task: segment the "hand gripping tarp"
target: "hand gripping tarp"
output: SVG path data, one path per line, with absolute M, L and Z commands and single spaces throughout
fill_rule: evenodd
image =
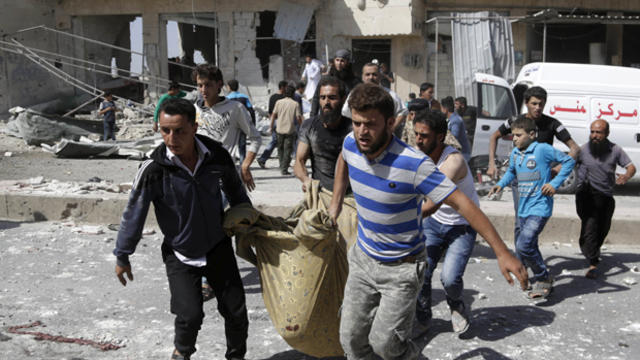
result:
M 344 288 L 348 273 L 347 250 L 355 241 L 357 224 L 354 198 L 346 197 L 337 227 L 332 226 L 327 211 L 331 198 L 331 193 L 325 190 L 319 190 L 318 182 L 314 181 L 311 190 L 307 192 L 305 200 L 293 210 L 287 219 L 268 216 L 250 207 L 237 206 L 231 209 L 225 215 L 224 227 L 228 234 L 236 236 L 236 251 L 239 256 L 257 266 L 260 276 L 264 302 L 276 330 L 291 347 L 303 353 L 316 357 L 342 356 L 344 352 L 339 341 L 339 309 L 342 303 Z

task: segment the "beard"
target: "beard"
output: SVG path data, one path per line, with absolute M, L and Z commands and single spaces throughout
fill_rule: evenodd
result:
M 609 144 L 609 140 L 607 139 L 602 140 L 604 141 L 596 142 L 592 140 L 589 140 L 589 149 L 593 157 L 598 158 L 600 158 L 610 152 Z
M 418 147 L 425 155 L 430 156 L 432 152 L 433 152 L 437 145 L 438 144 L 434 141 L 429 144 L 428 147 L 426 147 L 418 145 Z
M 326 106 L 322 110 L 320 117 L 321 121 L 325 127 L 333 127 L 338 125 L 341 119 L 342 104 L 334 108 L 330 106 Z M 325 109 L 330 110 L 325 113 Z
M 366 155 L 375 153 L 383 147 L 387 142 L 391 136 L 390 132 L 385 130 L 379 138 L 370 144 L 369 149 L 365 150 L 361 147 L 358 141 L 356 141 L 356 146 L 357 144 L 358 149 L 361 153 Z

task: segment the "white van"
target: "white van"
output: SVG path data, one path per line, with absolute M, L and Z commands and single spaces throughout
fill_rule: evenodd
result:
M 488 155 L 489 137 L 507 118 L 516 114 L 519 108 L 522 113 L 527 112 L 523 97 L 524 91 L 533 86 L 542 86 L 547 92 L 548 96 L 544 113 L 558 119 L 567 129 L 578 145 L 582 145 L 589 141 L 590 125 L 594 120 L 603 119 L 610 123 L 609 140 L 622 147 L 636 166 L 640 165 L 640 69 L 616 66 L 562 63 L 530 63 L 522 68 L 515 82 L 510 87 L 505 80 L 492 75 L 476 74 L 475 78 L 477 113 L 477 121 L 471 157 Z M 511 138 L 498 140 L 497 158 L 507 158 L 512 147 Z M 562 190 L 569 193 L 575 190 L 575 177 L 571 176 L 565 183 Z M 553 145 L 566 153 L 569 149 L 561 142 L 556 139 Z M 634 178 L 640 178 L 639 171 Z

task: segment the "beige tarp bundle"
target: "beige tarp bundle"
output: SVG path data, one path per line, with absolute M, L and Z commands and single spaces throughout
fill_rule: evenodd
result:
M 291 347 L 303 353 L 317 357 L 342 356 L 344 353 L 339 342 L 339 319 L 338 314 L 348 273 L 347 254 L 347 244 L 355 243 L 357 222 L 354 198 L 346 197 L 338 223 L 339 232 L 333 227 L 326 211 L 330 203 L 331 192 L 319 190 L 318 182 L 314 181 L 311 190 L 307 192 L 305 201 L 293 210 L 287 219 L 271 217 L 249 207 L 235 207 L 227 212 L 224 223 L 225 231 L 236 236 L 238 255 L 258 267 L 260 275 L 264 302 L 277 331 Z

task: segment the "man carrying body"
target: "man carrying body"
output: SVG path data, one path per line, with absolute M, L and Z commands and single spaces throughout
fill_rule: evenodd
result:
M 249 167 L 254 160 L 261 143 L 261 136 L 251 121 L 250 113 L 239 102 L 230 100 L 218 95 L 224 84 L 222 73 L 215 65 L 201 64 L 194 69 L 192 76 L 196 82 L 199 91 L 202 96 L 195 104 L 197 120 L 199 124 L 198 132 L 220 142 L 236 161 L 240 155 L 239 147 L 240 135 L 245 134 L 248 139 L 247 145 L 248 149 L 245 160 L 241 164 L 240 174 L 243 181 L 250 191 L 256 187 Z
M 455 99 L 454 105 L 456 113 L 461 116 L 466 130 L 468 140 L 471 148 L 473 147 L 473 141 L 475 133 L 475 129 L 477 121 L 477 111 L 476 107 L 467 105 L 467 101 L 465 97 L 459 97 Z
M 126 286 L 125 272 L 131 282 L 133 278 L 129 257 L 133 253 L 140 239 L 150 203 L 154 204 L 155 214 L 163 234 L 162 255 L 166 268 L 171 296 L 171 312 L 176 315 L 174 344 L 175 348 L 171 360 L 189 359 L 195 349 L 196 339 L 204 316 L 201 289 L 201 277 L 206 277 L 212 285 L 218 302 L 218 310 L 225 320 L 225 332 L 227 339 L 226 359 L 242 359 L 246 351 L 246 342 L 248 331 L 248 321 L 244 291 L 231 242 L 222 229 L 223 208 L 221 190 L 225 193 L 232 207 L 250 201 L 238 176 L 233 160 L 227 151 L 218 143 L 205 136 L 196 135 L 195 109 L 191 103 L 182 99 L 169 99 L 163 103 L 159 116 L 160 132 L 164 141 L 140 167 L 136 176 L 126 209 L 123 215 L 114 252 L 117 258 L 116 274 L 122 284 Z
M 341 49 L 336 51 L 333 63 L 333 67 L 329 70 L 329 75 L 335 77 L 344 82 L 345 88 L 347 94 L 357 85 L 361 83 L 361 79 L 355 76 L 352 69 L 351 54 L 347 49 Z M 312 103 L 310 117 L 317 116 L 320 110 L 319 103 L 319 91 L 317 87 L 312 100 Z
M 311 54 L 305 54 L 305 66 L 301 78 L 302 82 L 306 79 L 306 87 L 304 92 L 304 96 L 308 99 L 313 98 L 318 84 L 322 75 L 322 71 L 324 67 L 321 61 L 313 58 Z
M 294 174 L 302 183 L 303 192 L 310 188 L 311 179 L 308 174 L 305 163 L 311 158 L 312 178 L 320 181 L 320 186 L 332 192 L 333 188 L 336 161 L 342 149 L 342 144 L 346 135 L 351 132 L 351 120 L 341 115 L 341 110 L 346 97 L 344 84 L 336 78 L 325 75 L 319 83 L 321 115 L 305 120 L 300 130 L 300 140 L 298 144 L 296 159 L 294 165 Z
M 169 87 L 168 92 L 160 97 L 156 106 L 154 113 L 154 118 L 153 131 L 156 132 L 158 131 L 158 119 L 159 111 L 163 102 L 168 99 L 173 98 L 181 98 L 187 95 L 185 92 L 180 90 L 180 85 L 176 82 L 172 82 Z
M 277 101 L 273 110 L 271 118 L 270 132 L 277 132 L 277 144 L 280 169 L 281 175 L 289 175 L 288 168 L 291 160 L 293 149 L 297 135 L 296 129 L 302 122 L 302 118 L 300 106 L 298 102 L 294 100 L 295 87 L 288 85 L 285 89 L 285 98 Z M 275 122 L 277 118 L 279 125 L 275 129 Z
M 420 351 L 410 339 L 415 312 L 417 295 L 423 281 L 426 256 L 424 238 L 421 232 L 421 215 L 419 209 L 424 195 L 437 204 L 443 201 L 457 209 L 488 242 L 495 251 L 502 274 L 509 283 L 513 282 L 510 272 L 518 278 L 523 289 L 527 286 L 527 275 L 522 265 L 509 251 L 483 212 L 435 167 L 432 160 L 393 137 L 394 101 L 383 88 L 373 84 L 361 84 L 353 90 L 349 103 L 353 115 L 352 120 L 353 132 L 346 136 L 341 155 L 338 159 L 333 195 L 328 213 L 335 222 L 340 213 L 346 189 L 349 182 L 355 196 L 358 218 L 357 245 L 351 248 L 348 255 L 349 271 L 341 313 L 340 338 L 348 359 L 369 359 L 377 355 L 385 359 L 416 359 Z
M 388 88 L 383 88 L 387 91 L 394 101 L 394 114 L 395 118 L 394 127 L 394 134 L 399 138 L 401 137 L 404 126 L 404 122 L 406 117 L 406 113 L 404 105 L 399 96 L 393 91 Z M 380 85 L 380 74 L 378 65 L 374 63 L 366 63 L 362 69 L 362 83 L 370 83 Z M 351 111 L 348 105 L 349 96 L 344 104 L 342 110 L 342 114 L 344 117 L 351 118 Z
M 420 85 L 419 96 L 424 99 L 429 103 L 429 108 L 432 110 L 441 110 L 441 106 L 439 102 L 434 98 L 434 85 L 430 83 L 426 82 Z
M 541 87 L 536 86 L 526 90 L 524 94 L 525 103 L 527 107 L 527 114 L 519 115 L 517 118 L 525 117 L 534 120 L 537 128 L 536 142 L 553 145 L 554 137 L 563 142 L 569 149 L 569 155 L 575 160 L 580 152 L 580 148 L 571 137 L 567 129 L 556 119 L 543 114 L 543 110 L 547 99 L 547 92 Z M 495 163 L 495 157 L 498 139 L 511 133 L 511 125 L 514 119 L 509 117 L 490 137 L 489 152 L 489 162 L 487 171 L 487 175 L 494 177 L 497 175 L 497 169 Z M 515 213 L 514 239 L 517 239 L 520 226 L 517 213 L 518 207 L 518 202 L 517 179 L 511 185 Z M 557 165 L 551 172 L 558 173 L 561 166 Z
M 441 109 L 447 118 L 448 128 L 461 146 L 461 152 L 467 162 L 470 160 L 471 154 L 471 148 L 467 137 L 466 132 L 462 118 L 454 111 L 454 100 L 451 96 L 443 98 L 441 104 Z
M 271 131 L 271 140 L 268 145 L 264 148 L 262 155 L 258 159 L 258 163 L 260 167 L 264 169 L 266 166 L 266 162 L 270 157 L 273 151 L 277 145 L 277 136 L 275 131 Z M 283 80 L 278 83 L 278 91 L 274 94 L 270 96 L 269 100 L 268 111 L 269 117 L 271 117 L 274 108 L 277 101 L 285 97 L 284 91 L 288 83 Z M 277 123 L 274 123 L 274 127 L 277 128 Z
M 441 279 L 451 313 L 451 320 L 454 333 L 464 333 L 469 327 L 469 312 L 462 299 L 463 277 L 465 269 L 475 244 L 476 232 L 463 217 L 448 205 L 437 205 L 428 199 L 422 208 L 423 216 L 422 226 L 426 241 L 428 263 L 423 286 L 418 297 L 416 310 L 416 318 L 419 323 L 426 327 L 431 319 L 431 279 L 439 261 L 444 256 Z M 457 188 L 461 191 L 479 207 L 479 202 L 471 173 L 466 160 L 455 148 L 444 143 L 447 130 L 445 115 L 437 111 L 425 111 L 417 113 L 413 121 L 416 138 L 416 147 L 431 158 L 441 172 L 454 182 Z
M 609 231 L 615 207 L 613 192 L 614 185 L 622 185 L 635 175 L 636 168 L 622 148 L 608 140 L 609 130 L 609 124 L 604 120 L 596 120 L 591 124 L 589 142 L 582 146 L 578 158 L 578 168 L 577 172 L 578 188 L 575 199 L 577 212 L 581 220 L 581 229 L 579 241 L 581 251 L 589 263 L 589 268 L 585 275 L 589 278 L 596 278 L 598 274 L 597 267 L 600 261 L 600 249 Z M 626 169 L 625 174 L 615 174 L 616 165 Z

